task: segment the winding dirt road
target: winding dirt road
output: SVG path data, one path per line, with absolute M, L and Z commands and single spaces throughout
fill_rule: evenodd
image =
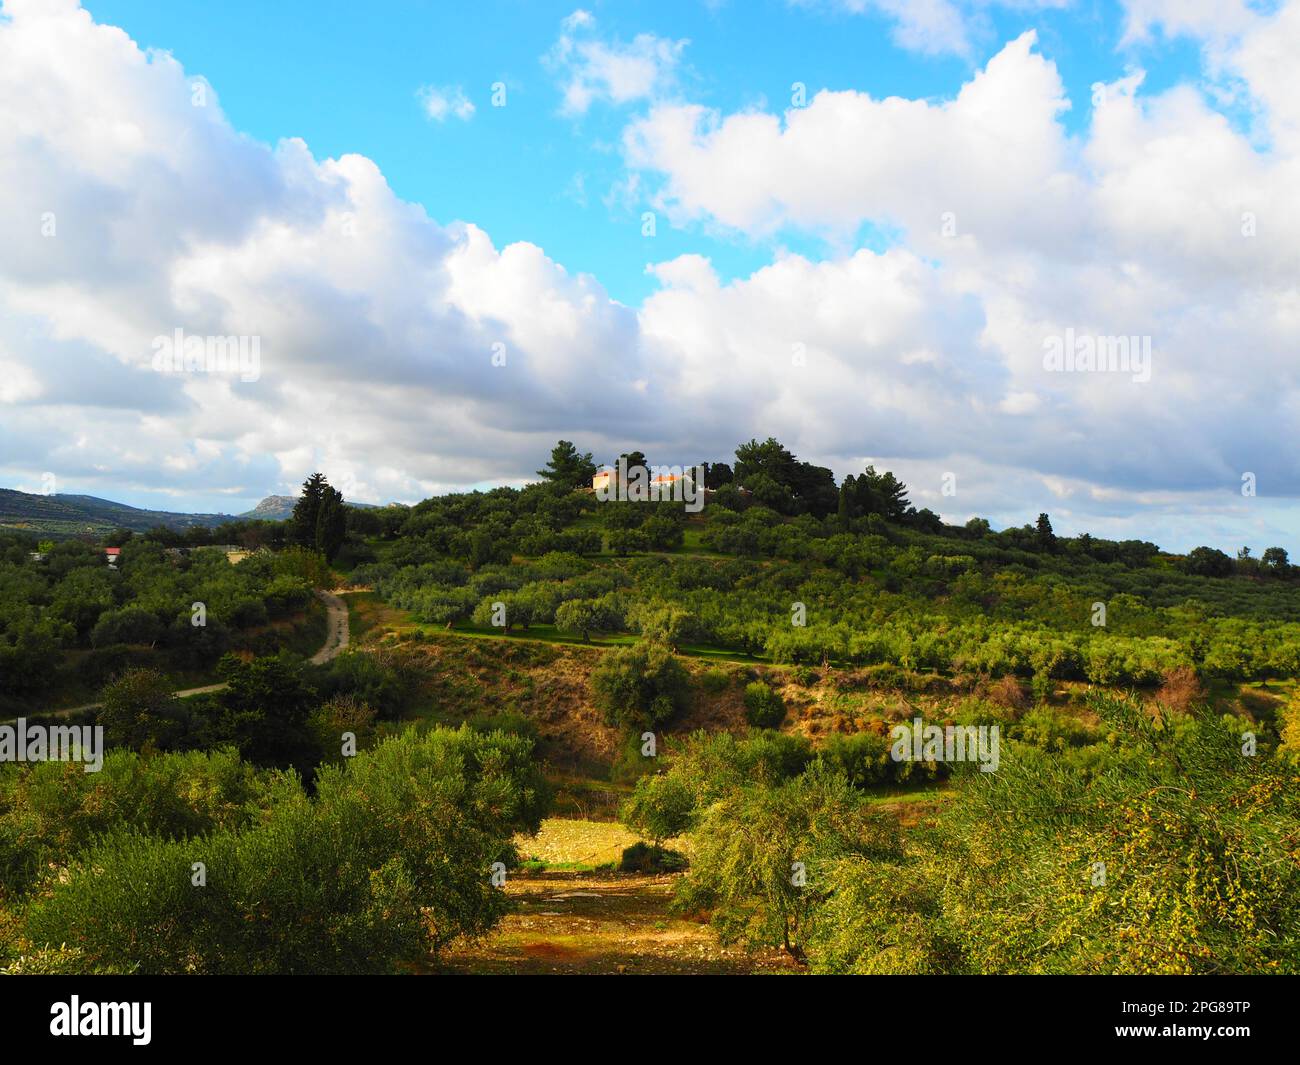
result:
M 344 650 L 349 645 L 349 616 L 345 601 L 333 592 L 318 590 L 316 594 L 327 607 L 327 629 L 325 645 L 309 660 L 314 664 L 323 664 L 331 660 Z

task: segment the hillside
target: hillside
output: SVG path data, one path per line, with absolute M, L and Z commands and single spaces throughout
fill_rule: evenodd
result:
M 199 527 L 214 527 L 233 520 L 233 516 L 222 514 L 193 514 L 143 509 L 88 495 L 60 494 L 47 495 L 33 494 L 0 488 L 0 527 L 26 530 L 54 536 L 88 533 L 99 535 L 121 528 L 142 532 L 160 526 L 176 529 Z
M 241 519 L 276 521 L 288 520 L 292 516 L 297 496 L 270 495 L 261 500 L 255 508 L 239 515 Z M 378 509 L 377 505 L 365 503 L 344 501 L 347 506 L 359 509 Z
M 102 536 L 118 529 L 144 532 L 161 526 L 172 529 L 211 528 L 239 520 L 283 521 L 291 517 L 297 497 L 276 495 L 267 496 L 253 509 L 238 515 L 215 513 L 189 513 L 144 509 L 89 495 L 65 494 L 42 495 L 0 488 L 0 528 L 27 531 L 54 538 L 85 534 Z M 353 508 L 374 509 L 373 504 L 349 503 Z
M 297 497 L 278 495 L 270 495 L 261 500 L 255 508 L 238 516 L 247 519 L 277 521 L 286 520 L 291 517 Z

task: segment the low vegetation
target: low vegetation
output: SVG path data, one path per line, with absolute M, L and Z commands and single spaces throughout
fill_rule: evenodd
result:
M 770 440 L 740 445 L 733 463 L 702 463 L 706 504 L 599 502 L 589 488 L 596 463 L 562 440 L 535 485 L 437 497 L 412 507 L 348 508 L 322 478 L 311 478 L 289 521 L 250 523 L 243 561 L 175 544 L 176 532 L 125 537 L 111 567 L 100 544 L 0 539 L 0 709 L 31 710 L 76 673 L 97 705 L 78 718 L 104 726 L 110 750 L 98 775 L 69 762 L 0 766 L 0 968 L 15 972 L 595 971 L 691 971 L 686 942 L 704 970 L 851 973 L 1291 973 L 1299 970 L 1300 598 L 1286 551 L 1169 554 L 1146 542 L 1057 537 L 1048 518 L 997 532 L 979 518 L 957 528 L 910 504 L 904 484 L 872 467 L 841 482 Z M 313 589 L 347 584 L 354 648 L 318 666 L 305 658 L 324 637 Z M 897 739 L 900 730 L 995 737 L 996 759 L 978 764 Z M 625 919 L 626 960 L 599 934 L 582 884 Z M 200 677 L 220 687 L 182 698 L 180 680 Z

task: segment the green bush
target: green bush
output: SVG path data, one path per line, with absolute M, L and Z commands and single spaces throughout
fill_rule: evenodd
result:
M 27 912 L 25 934 L 37 951 L 60 943 L 82 956 L 87 970 L 136 967 L 142 973 L 383 973 L 430 956 L 460 936 L 485 934 L 505 915 L 509 900 L 491 881 L 492 864 L 513 859 L 512 835 L 536 831 L 545 808 L 545 785 L 533 763 L 531 742 L 515 736 L 439 729 L 421 735 L 411 730 L 322 773 L 313 800 L 301 793 L 281 795 L 250 824 L 170 839 L 127 826 L 112 832 L 44 883 Z M 197 885 L 195 863 L 202 863 L 206 883 Z
M 836 861 L 851 856 L 874 859 L 897 855 L 900 847 L 896 820 L 872 811 L 842 777 L 816 769 L 772 788 L 751 782 L 732 789 L 708 807 L 694 836 L 690 871 L 677 886 L 676 903 L 685 911 L 709 911 L 712 925 L 724 942 L 783 949 L 802 961 L 823 900 L 836 889 L 830 871 Z
M 96 722 L 105 729 L 105 743 L 111 747 L 126 747 L 135 750 L 148 746 L 158 749 L 167 749 L 180 745 L 186 731 L 185 712 L 173 693 L 174 686 L 169 677 L 155 670 L 128 669 L 104 687 L 100 694 L 100 706 Z
M 621 819 L 626 826 L 649 840 L 654 850 L 660 850 L 664 841 L 682 834 L 689 830 L 695 820 L 695 791 L 678 776 L 670 775 L 643 776 L 637 783 L 632 795 L 622 807 Z
M 827 871 L 836 888 L 815 920 L 808 950 L 815 969 L 832 972 L 934 972 L 1000 974 L 1199 974 L 1300 972 L 1300 872 L 1290 853 L 1298 813 L 1291 772 L 1282 761 L 1262 754 L 1242 756 L 1239 723 L 1229 728 L 1212 714 L 1154 715 L 1136 699 L 1097 698 L 1091 705 L 1115 744 L 1075 749 L 1107 755 L 1082 759 L 1014 742 L 1004 749 L 997 773 L 965 773 L 931 829 L 910 836 L 905 853 L 883 861 L 841 861 Z
M 333 659 L 316 683 L 322 696 L 350 695 L 373 708 L 381 719 L 394 720 L 400 718 L 411 706 L 417 694 L 424 671 L 424 657 L 388 650 L 349 650 Z
M 1095 742 L 1098 737 L 1095 729 L 1074 717 L 1056 710 L 1050 706 L 1042 705 L 1027 713 L 1009 730 L 1011 737 L 1049 751 L 1059 751 Z
M 90 634 L 91 645 L 97 648 L 119 645 L 154 644 L 164 633 L 164 625 L 152 611 L 138 606 L 129 606 L 119 610 L 106 612 L 100 615 Z
M 698 682 L 701 689 L 707 693 L 716 695 L 726 690 L 730 685 L 730 677 L 725 671 L 715 668 L 704 671 L 699 677 Z
M 780 694 L 761 681 L 755 681 L 746 686 L 744 694 L 747 721 L 756 728 L 771 729 L 778 728 L 784 720 L 786 713 L 784 702 Z
M 684 707 L 689 693 L 689 674 L 666 647 L 644 642 L 606 654 L 591 674 L 590 682 L 593 699 L 611 725 L 636 729 L 653 729 L 671 722 Z
M 108 750 L 100 773 L 85 773 L 81 764 L 72 762 L 6 763 L 0 771 L 0 890 L 20 894 L 41 874 L 78 856 L 98 838 L 118 831 L 134 831 L 164 839 L 187 838 L 218 830 L 245 827 L 279 795 L 299 792 L 298 782 L 282 774 L 257 770 L 239 759 L 233 749 L 144 757 L 130 751 Z
M 689 864 L 685 856 L 676 851 L 653 847 L 643 842 L 637 842 L 623 850 L 618 867 L 618 872 L 649 874 L 672 873 L 684 871 Z
M 887 737 L 866 731 L 846 736 L 832 735 L 818 753 L 819 760 L 843 774 L 850 784 L 857 788 L 866 788 L 898 781 L 900 766 L 910 770 L 914 763 L 895 761 L 891 756 L 891 743 Z

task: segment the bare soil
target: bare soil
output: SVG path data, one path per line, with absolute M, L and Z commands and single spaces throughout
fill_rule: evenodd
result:
M 429 971 L 466 974 L 718 974 L 793 973 L 799 971 L 792 961 L 777 951 L 751 954 L 739 948 L 723 948 L 708 925 L 670 913 L 669 904 L 675 877 L 609 873 L 547 872 L 535 875 L 510 877 L 505 888 L 519 906 L 494 933 L 478 943 L 460 945 L 443 956 Z

